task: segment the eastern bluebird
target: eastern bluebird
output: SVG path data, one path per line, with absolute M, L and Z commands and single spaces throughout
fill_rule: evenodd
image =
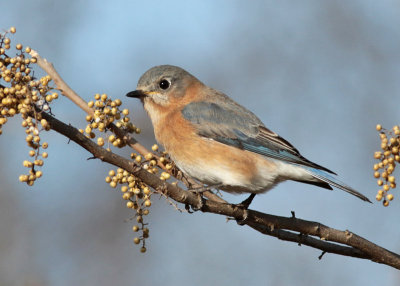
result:
M 180 170 L 191 177 L 209 186 L 217 186 L 224 191 L 236 193 L 251 193 L 252 199 L 255 194 L 266 192 L 279 183 L 287 180 L 291 180 L 314 185 L 332 190 L 332 186 L 343 190 L 365 201 L 370 202 L 368 198 L 337 179 L 334 172 L 304 158 L 294 146 L 274 132 L 270 130 L 251 112 L 231 99 L 226 95 L 205 85 L 192 75 L 179 67 L 168 65 L 161 65 L 150 69 L 142 75 L 138 82 L 137 90 L 127 93 L 128 97 L 140 98 L 153 124 L 156 140 L 162 144 Z

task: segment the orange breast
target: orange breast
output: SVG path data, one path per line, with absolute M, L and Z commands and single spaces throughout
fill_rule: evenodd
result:
M 270 161 L 265 160 L 263 156 L 231 146 L 220 143 L 216 141 L 198 136 L 193 126 L 183 118 L 180 112 L 176 112 L 169 115 L 165 120 L 163 124 L 155 128 L 156 136 L 157 140 L 162 144 L 175 162 L 182 170 L 191 176 L 207 184 L 216 184 L 221 183 L 233 186 L 240 186 L 240 189 L 259 190 L 263 189 L 276 179 L 273 175 L 276 168 L 276 164 Z M 231 188 L 235 192 L 237 188 Z

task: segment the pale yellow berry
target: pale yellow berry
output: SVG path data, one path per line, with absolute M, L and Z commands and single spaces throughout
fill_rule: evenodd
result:
M 133 231 L 135 232 L 139 231 L 139 227 L 136 225 L 135 224 L 132 228 Z
M 153 157 L 154 156 L 150 153 L 148 153 L 145 155 L 145 159 L 147 160 L 151 160 Z
M 43 152 L 42 155 L 43 158 L 48 158 L 48 153 L 47 152 Z
M 379 124 L 376 125 L 376 130 L 379 131 L 383 130 L 382 129 L 382 126 Z
M 47 149 L 48 147 L 48 143 L 47 142 L 43 142 L 42 147 L 43 149 Z
M 135 161 L 139 163 L 142 161 L 142 157 L 139 155 L 140 156 L 136 156 Z
M 137 237 L 135 237 L 133 241 L 135 244 L 139 244 L 140 243 L 140 239 Z
M 382 153 L 378 151 L 374 153 L 374 158 L 376 159 L 380 159 L 382 155 Z
M 143 193 L 146 195 L 150 194 L 150 190 L 147 186 L 143 188 Z
M 132 201 L 128 201 L 126 205 L 128 209 L 129 208 L 133 208 L 134 204 Z
M 146 247 L 141 247 L 140 251 L 141 253 L 145 253 L 147 251 Z
M 28 176 L 26 175 L 20 175 L 19 178 L 20 181 L 23 182 L 27 182 L 28 180 Z
M 157 146 L 159 145 L 155 144 L 152 146 L 152 149 L 153 151 L 157 151 L 159 147 Z
M 97 144 L 102 147 L 102 145 L 103 147 L 105 143 L 103 138 L 101 137 L 100 136 L 97 140 Z
M 387 207 L 388 205 L 389 207 L 389 201 L 385 200 L 383 202 L 383 206 Z
M 46 119 L 42 119 L 40 122 L 43 127 L 45 128 L 48 124 L 47 120 Z
M 127 192 L 128 193 L 123 193 L 122 197 L 125 201 L 126 200 L 130 199 L 131 195 L 131 194 Z
M 98 127 L 98 123 L 96 122 L 92 122 L 90 125 L 92 129 L 97 129 Z
M 16 114 L 16 110 L 14 108 L 10 108 L 8 111 L 8 113 L 11 117 L 12 116 Z
M 168 180 L 170 178 L 170 174 L 166 172 L 162 172 L 161 175 L 162 178 L 163 176 L 164 180 Z
M 126 116 L 129 115 L 129 110 L 127 109 L 123 109 L 122 114 Z
M 13 25 L 10 29 L 10 31 L 12 34 L 16 33 L 16 29 Z
M 28 167 L 28 168 L 32 167 L 33 163 L 32 165 L 32 162 L 25 160 L 23 161 L 23 165 L 24 167 Z
M 151 201 L 150 200 L 146 200 L 144 203 L 146 207 L 150 207 L 151 205 Z

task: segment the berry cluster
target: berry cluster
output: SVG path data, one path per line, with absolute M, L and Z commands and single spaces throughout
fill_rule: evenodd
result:
M 42 177 L 42 172 L 36 168 L 43 166 L 43 159 L 48 157 L 48 153 L 40 150 L 48 148 L 48 143 L 45 142 L 41 143 L 40 131 L 50 129 L 49 123 L 42 117 L 41 113 L 45 111 L 50 111 L 49 104 L 53 100 L 58 98 L 58 95 L 49 84 L 51 79 L 48 75 L 36 80 L 32 73 L 32 67 L 37 61 L 37 59 L 29 56 L 31 49 L 30 47 L 24 47 L 20 44 L 16 44 L 14 52 L 11 48 L 11 41 L 8 37 L 9 33 L 14 34 L 16 31 L 15 27 L 11 27 L 10 30 L 0 35 L 0 82 L 3 81 L 0 85 L 0 134 L 2 134 L 2 126 L 9 120 L 7 119 L 19 115 L 23 118 L 22 125 L 25 129 L 26 135 L 26 142 L 31 149 L 28 153 L 32 160 L 24 160 L 23 165 L 29 169 L 28 174 L 20 175 L 19 180 L 32 186 L 37 178 Z M 10 56 L 9 53 L 15 53 L 15 56 Z
M 379 190 L 376 196 L 376 200 L 380 202 L 383 198 L 383 205 L 388 206 L 390 201 L 394 198 L 393 194 L 389 193 L 390 189 L 396 188 L 396 183 L 395 176 L 393 175 L 396 165 L 396 163 L 400 163 L 400 156 L 399 152 L 400 146 L 400 130 L 399 126 L 395 126 L 390 130 L 384 129 L 379 123 L 376 127 L 376 131 L 380 132 L 381 146 L 381 151 L 377 151 L 373 154 L 375 159 L 379 160 L 379 163 L 374 164 L 374 177 L 377 179 L 377 183 L 382 189 Z
M 127 171 L 120 168 L 116 170 L 111 170 L 105 180 L 112 188 L 116 188 L 121 185 L 120 189 L 124 200 L 127 200 L 126 206 L 131 209 L 135 210 L 135 214 L 137 225 L 133 225 L 133 231 L 141 234 L 133 239 L 135 244 L 141 244 L 140 252 L 146 252 L 145 242 L 149 235 L 149 229 L 144 221 L 143 217 L 149 214 L 149 208 L 151 204 L 150 198 L 152 193 L 149 186 L 147 186 Z M 112 100 L 105 94 L 96 94 L 93 101 L 88 101 L 88 107 L 93 109 L 93 113 L 86 116 L 87 125 L 85 129 L 80 129 L 81 133 L 85 134 L 88 138 L 92 139 L 96 138 L 95 131 L 106 133 L 111 123 L 115 124 L 116 127 L 121 128 L 130 133 L 135 133 L 139 134 L 141 130 L 130 122 L 129 113 L 128 109 L 119 109 L 122 104 L 121 99 Z M 149 153 L 143 156 L 135 153 L 131 153 L 131 158 L 149 172 L 154 174 L 158 173 L 158 167 L 161 166 L 165 169 L 160 176 L 160 180 L 167 180 L 171 177 L 170 173 L 174 170 L 170 160 L 165 152 L 158 152 L 158 146 L 153 144 L 152 151 L 155 153 Z M 110 150 L 111 145 L 120 148 L 126 146 L 125 141 L 111 133 L 106 139 L 101 136 L 97 137 L 97 144 L 102 147 L 108 142 L 107 150 Z
M 168 180 L 171 176 L 169 172 L 173 172 L 173 165 L 166 152 L 158 152 L 159 147 L 156 143 L 152 147 L 153 152 L 158 155 L 156 156 L 151 153 L 146 154 L 143 160 L 142 156 L 135 153 L 131 153 L 131 158 L 142 165 L 143 169 L 147 170 L 148 172 L 153 174 L 157 174 L 159 170 L 157 167 L 160 162 L 161 166 L 168 172 L 162 171 L 159 178 L 162 180 Z
M 133 225 L 133 231 L 135 232 L 142 231 L 142 236 L 134 238 L 134 243 L 138 244 L 142 241 L 141 253 L 146 251 L 144 243 L 146 238 L 148 237 L 149 229 L 143 225 L 141 214 L 148 214 L 148 209 L 141 211 L 140 206 L 150 207 L 151 203 L 150 198 L 145 196 L 150 192 L 150 188 L 143 183 L 139 184 L 141 188 L 133 188 L 132 190 L 134 178 L 132 175 L 127 179 L 129 184 L 127 189 L 125 185 L 120 189 L 124 193 L 123 198 L 131 200 L 127 202 L 127 207 L 137 209 L 137 221 L 142 225 Z M 162 167 L 166 171 L 162 171 L 159 178 L 164 181 L 166 181 L 171 178 L 171 173 L 177 170 L 173 165 L 166 152 L 158 152 L 159 147 L 155 143 L 151 148 L 154 153 L 149 153 L 143 156 L 136 153 L 131 153 L 131 158 L 144 169 L 153 174 L 157 174 L 159 171 L 158 167 Z M 105 182 L 109 182 L 111 187 L 116 187 L 116 183 L 113 182 L 118 179 L 107 177 Z M 132 203 L 132 198 L 133 197 L 126 192 L 134 193 L 132 194 L 139 193 L 139 195 L 135 197 L 136 201 Z M 137 199 L 142 199 L 142 204 L 138 203 Z M 176 181 L 171 184 L 177 184 L 177 181 Z M 110 176 L 115 173 L 111 173 Z M 133 181 L 129 183 L 129 180 Z
M 87 106 L 94 109 L 94 115 L 86 115 L 86 120 L 89 122 L 84 130 L 80 128 L 81 133 L 86 133 L 87 136 L 92 139 L 96 137 L 94 130 L 96 129 L 100 132 L 105 132 L 110 124 L 113 123 L 119 128 L 123 128 L 130 133 L 138 133 L 138 134 L 142 131 L 130 122 L 129 114 L 129 110 L 127 109 L 120 110 L 119 108 L 122 103 L 120 99 L 112 100 L 105 94 L 96 94 L 94 97 L 96 101 L 89 101 Z M 114 147 L 123 148 L 126 144 L 124 141 L 117 137 L 113 134 L 108 136 L 108 142 L 111 143 Z M 99 146 L 104 146 L 106 140 L 102 137 L 98 137 L 97 142 Z
M 149 215 L 149 208 L 152 204 L 151 199 L 152 192 L 148 186 L 141 182 L 135 177 L 131 174 L 125 170 L 118 168 L 117 171 L 113 170 L 110 170 L 105 180 L 112 188 L 116 188 L 119 185 L 121 185 L 120 189 L 122 193 L 122 198 L 127 201 L 126 205 L 127 207 L 136 211 L 135 217 L 138 224 L 133 226 L 133 232 L 141 232 L 140 236 L 134 238 L 134 243 L 138 244 L 142 243 L 142 246 L 140 250 L 142 253 L 146 252 L 145 241 L 149 236 L 149 230 L 146 226 L 148 225 L 144 221 L 143 217 Z

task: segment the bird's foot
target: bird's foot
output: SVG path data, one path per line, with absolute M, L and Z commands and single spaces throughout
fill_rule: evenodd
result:
M 189 191 L 194 193 L 201 194 L 207 191 L 210 191 L 212 189 L 216 189 L 222 186 L 224 184 L 216 184 L 212 185 L 204 186 L 192 188 L 187 191 Z
M 248 214 L 248 209 L 251 203 L 256 195 L 257 194 L 251 193 L 249 197 L 240 203 L 233 206 L 244 209 L 244 215 L 242 219 L 236 219 L 237 224 L 242 226 L 246 224 L 246 222 Z

